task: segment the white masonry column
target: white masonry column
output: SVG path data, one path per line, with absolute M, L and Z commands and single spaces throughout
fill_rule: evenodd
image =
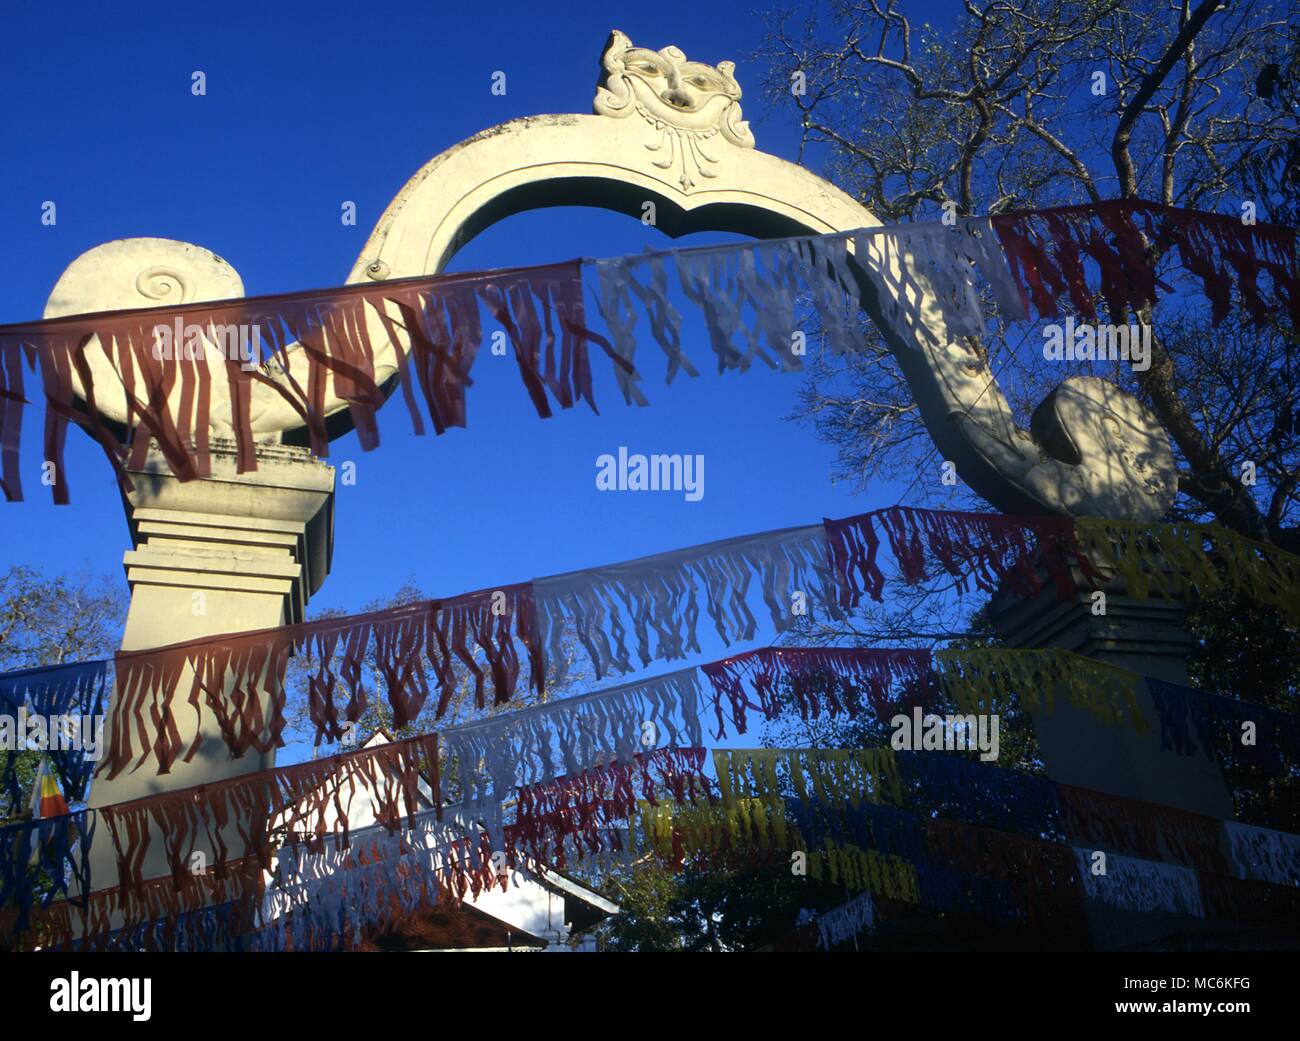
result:
M 1143 733 L 1128 724 L 1106 725 L 1059 695 L 1052 710 L 1030 712 L 1048 776 L 1058 782 L 1222 818 L 1233 818 L 1232 802 L 1218 764 L 1202 755 L 1182 756 L 1161 747 L 1161 727 L 1152 702 L 1145 691 L 1138 696 L 1138 708 L 1147 724 Z M 1106 585 L 1105 614 L 1094 614 L 1091 588 L 1076 569 L 1077 596 L 1071 601 L 1056 600 L 1048 578 L 1046 594 L 1028 601 L 1001 591 L 990 602 L 990 620 L 1008 646 L 1027 648 L 1058 647 L 1144 675 L 1188 686 L 1186 656 L 1196 644 L 1184 624 L 1185 604 L 1159 596 L 1154 590 L 1146 600 L 1127 596 L 1121 576 Z
M 259 443 L 257 471 L 237 475 L 233 443 L 214 440 L 210 480 L 179 482 L 158 453 L 152 451 L 143 470 L 130 473 L 136 488 L 123 497 L 134 548 L 123 557 L 131 598 L 122 644 L 125 651 L 178 643 L 210 635 L 255 630 L 301 621 L 308 601 L 328 576 L 332 556 L 334 469 L 316 460 L 306 448 Z M 203 714 L 203 743 L 190 764 L 178 758 L 168 775 L 158 776 L 152 761 L 112 779 L 97 777 L 92 784 L 89 805 L 100 806 L 252 772 L 275 765 L 274 751 L 264 755 L 251 748 L 242 758 L 232 760 L 210 711 Z M 199 725 L 187 700 L 191 675 L 187 670 L 173 706 L 183 746 L 190 746 Z

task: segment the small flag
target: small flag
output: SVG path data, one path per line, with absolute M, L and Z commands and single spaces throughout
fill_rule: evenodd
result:
M 48 756 L 43 756 L 34 779 L 31 806 L 31 818 L 37 820 L 70 814 L 70 809 L 59 787 L 57 779 Z

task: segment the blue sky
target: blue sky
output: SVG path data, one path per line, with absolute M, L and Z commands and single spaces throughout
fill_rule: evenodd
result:
M 250 295 L 341 284 L 381 211 L 413 172 L 438 152 L 486 127 L 527 114 L 590 111 L 601 47 L 613 27 L 645 46 L 680 45 L 693 60 L 734 60 L 759 148 L 794 159 L 797 131 L 785 113 L 767 114 L 757 95 L 761 72 L 746 56 L 759 44 L 763 26 L 747 2 L 733 5 L 668 3 L 610 11 L 609 4 L 386 4 L 382 17 L 350 5 L 238 3 L 166 10 L 83 4 L 52 19 L 48 5 L 24 6 L 3 15 L 7 56 L 0 68 L 0 137 L 10 161 L 0 165 L 0 219 L 9 263 L 0 284 L 0 323 L 37 318 L 59 273 L 82 251 L 114 238 L 149 234 L 205 245 L 236 266 Z M 717 376 L 698 324 L 688 349 L 703 375 L 664 386 L 662 365 L 652 363 L 645 381 L 650 407 L 626 408 L 606 370 L 597 386 L 599 417 L 579 407 L 543 422 L 532 412 L 512 361 L 482 354 L 469 397 L 469 429 L 416 439 L 398 399 L 381 413 L 382 447 L 361 454 L 352 435 L 333 443 L 331 462 L 356 461 L 357 484 L 338 489 L 334 572 L 312 607 L 355 608 L 410 581 L 438 596 L 639 556 L 737 534 L 855 513 L 895 502 L 902 488 L 878 485 L 864 495 L 831 481 L 832 453 L 806 428 L 786 421 L 801 377 L 761 371 Z M 73 505 L 59 508 L 30 476 L 27 502 L 0 508 L 6 563 L 23 562 L 50 573 L 88 568 L 117 575 L 129 539 L 113 477 L 90 440 L 74 430 L 68 450 Z M 559 209 L 516 216 L 488 230 L 454 258 L 453 271 L 633 252 L 670 241 L 629 217 L 592 209 Z M 622 445 L 635 452 L 702 453 L 706 459 L 704 500 L 687 503 L 680 494 L 601 493 L 595 487 L 596 457 Z M 39 430 L 26 430 L 27 474 L 38 464 Z M 357 202 L 357 226 L 340 224 L 342 201 Z M 45 199 L 59 206 L 56 227 L 39 222 Z M 191 72 L 206 72 L 207 95 L 191 95 Z M 489 91 L 495 70 L 507 72 L 506 96 Z

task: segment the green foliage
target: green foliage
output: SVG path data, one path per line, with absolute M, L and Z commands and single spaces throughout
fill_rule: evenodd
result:
M 1189 675 L 1194 686 L 1212 693 L 1233 697 L 1285 711 L 1295 711 L 1300 694 L 1300 630 L 1275 608 L 1254 602 L 1243 596 L 1220 595 L 1202 598 L 1191 607 L 1188 616 L 1188 628 L 1199 644 L 1188 658 Z
M 1187 661 L 1192 684 L 1209 692 L 1293 714 L 1300 706 L 1300 630 L 1276 609 L 1239 596 L 1221 595 L 1199 599 L 1188 613 L 1188 627 L 1199 643 Z M 1292 762 L 1288 771 L 1265 770 L 1242 751 L 1230 755 L 1229 761 L 1221 763 L 1226 782 L 1233 793 L 1239 818 L 1293 833 L 1300 832 L 1300 762 Z
M 604 931 L 604 949 L 618 951 L 752 951 L 770 945 L 791 932 L 802 908 L 824 910 L 848 899 L 844 893 L 803 876 L 795 876 L 785 861 L 733 869 L 714 866 L 702 859 L 676 872 L 661 864 L 649 861 L 608 879 L 604 891 L 621 905 L 621 913 L 610 919 Z

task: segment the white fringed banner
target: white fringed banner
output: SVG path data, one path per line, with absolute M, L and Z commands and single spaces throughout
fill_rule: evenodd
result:
M 827 563 L 823 526 L 811 525 L 745 536 L 535 581 L 533 586 L 541 636 L 549 662 L 557 666 L 564 662 L 563 641 L 570 632 L 587 652 L 597 677 L 628 672 L 656 661 L 680 660 L 700 651 L 698 627 L 702 609 L 708 615 L 719 638 L 727 644 L 753 639 L 760 625 L 748 602 L 753 591 L 758 591 L 777 633 L 791 628 L 798 619 L 796 600 L 800 598 L 808 616 L 842 617 Z
M 690 669 L 501 714 L 443 731 L 442 742 L 447 765 L 446 782 L 449 796 L 470 805 L 508 798 L 516 788 L 539 784 L 563 775 L 576 775 L 595 766 L 630 763 L 635 755 L 657 747 L 697 746 L 702 744 L 700 713 L 702 694 L 695 669 Z
M 1285 886 L 1300 886 L 1300 836 L 1231 821 L 1223 823 L 1229 855 L 1238 878 L 1262 881 Z
M 1113 854 L 1106 854 L 1106 870 L 1104 874 L 1093 874 L 1093 850 L 1074 847 L 1079 873 L 1086 897 L 1120 910 L 1143 913 L 1160 912 L 1183 914 L 1199 918 L 1205 918 L 1197 872 L 1189 868 Z

